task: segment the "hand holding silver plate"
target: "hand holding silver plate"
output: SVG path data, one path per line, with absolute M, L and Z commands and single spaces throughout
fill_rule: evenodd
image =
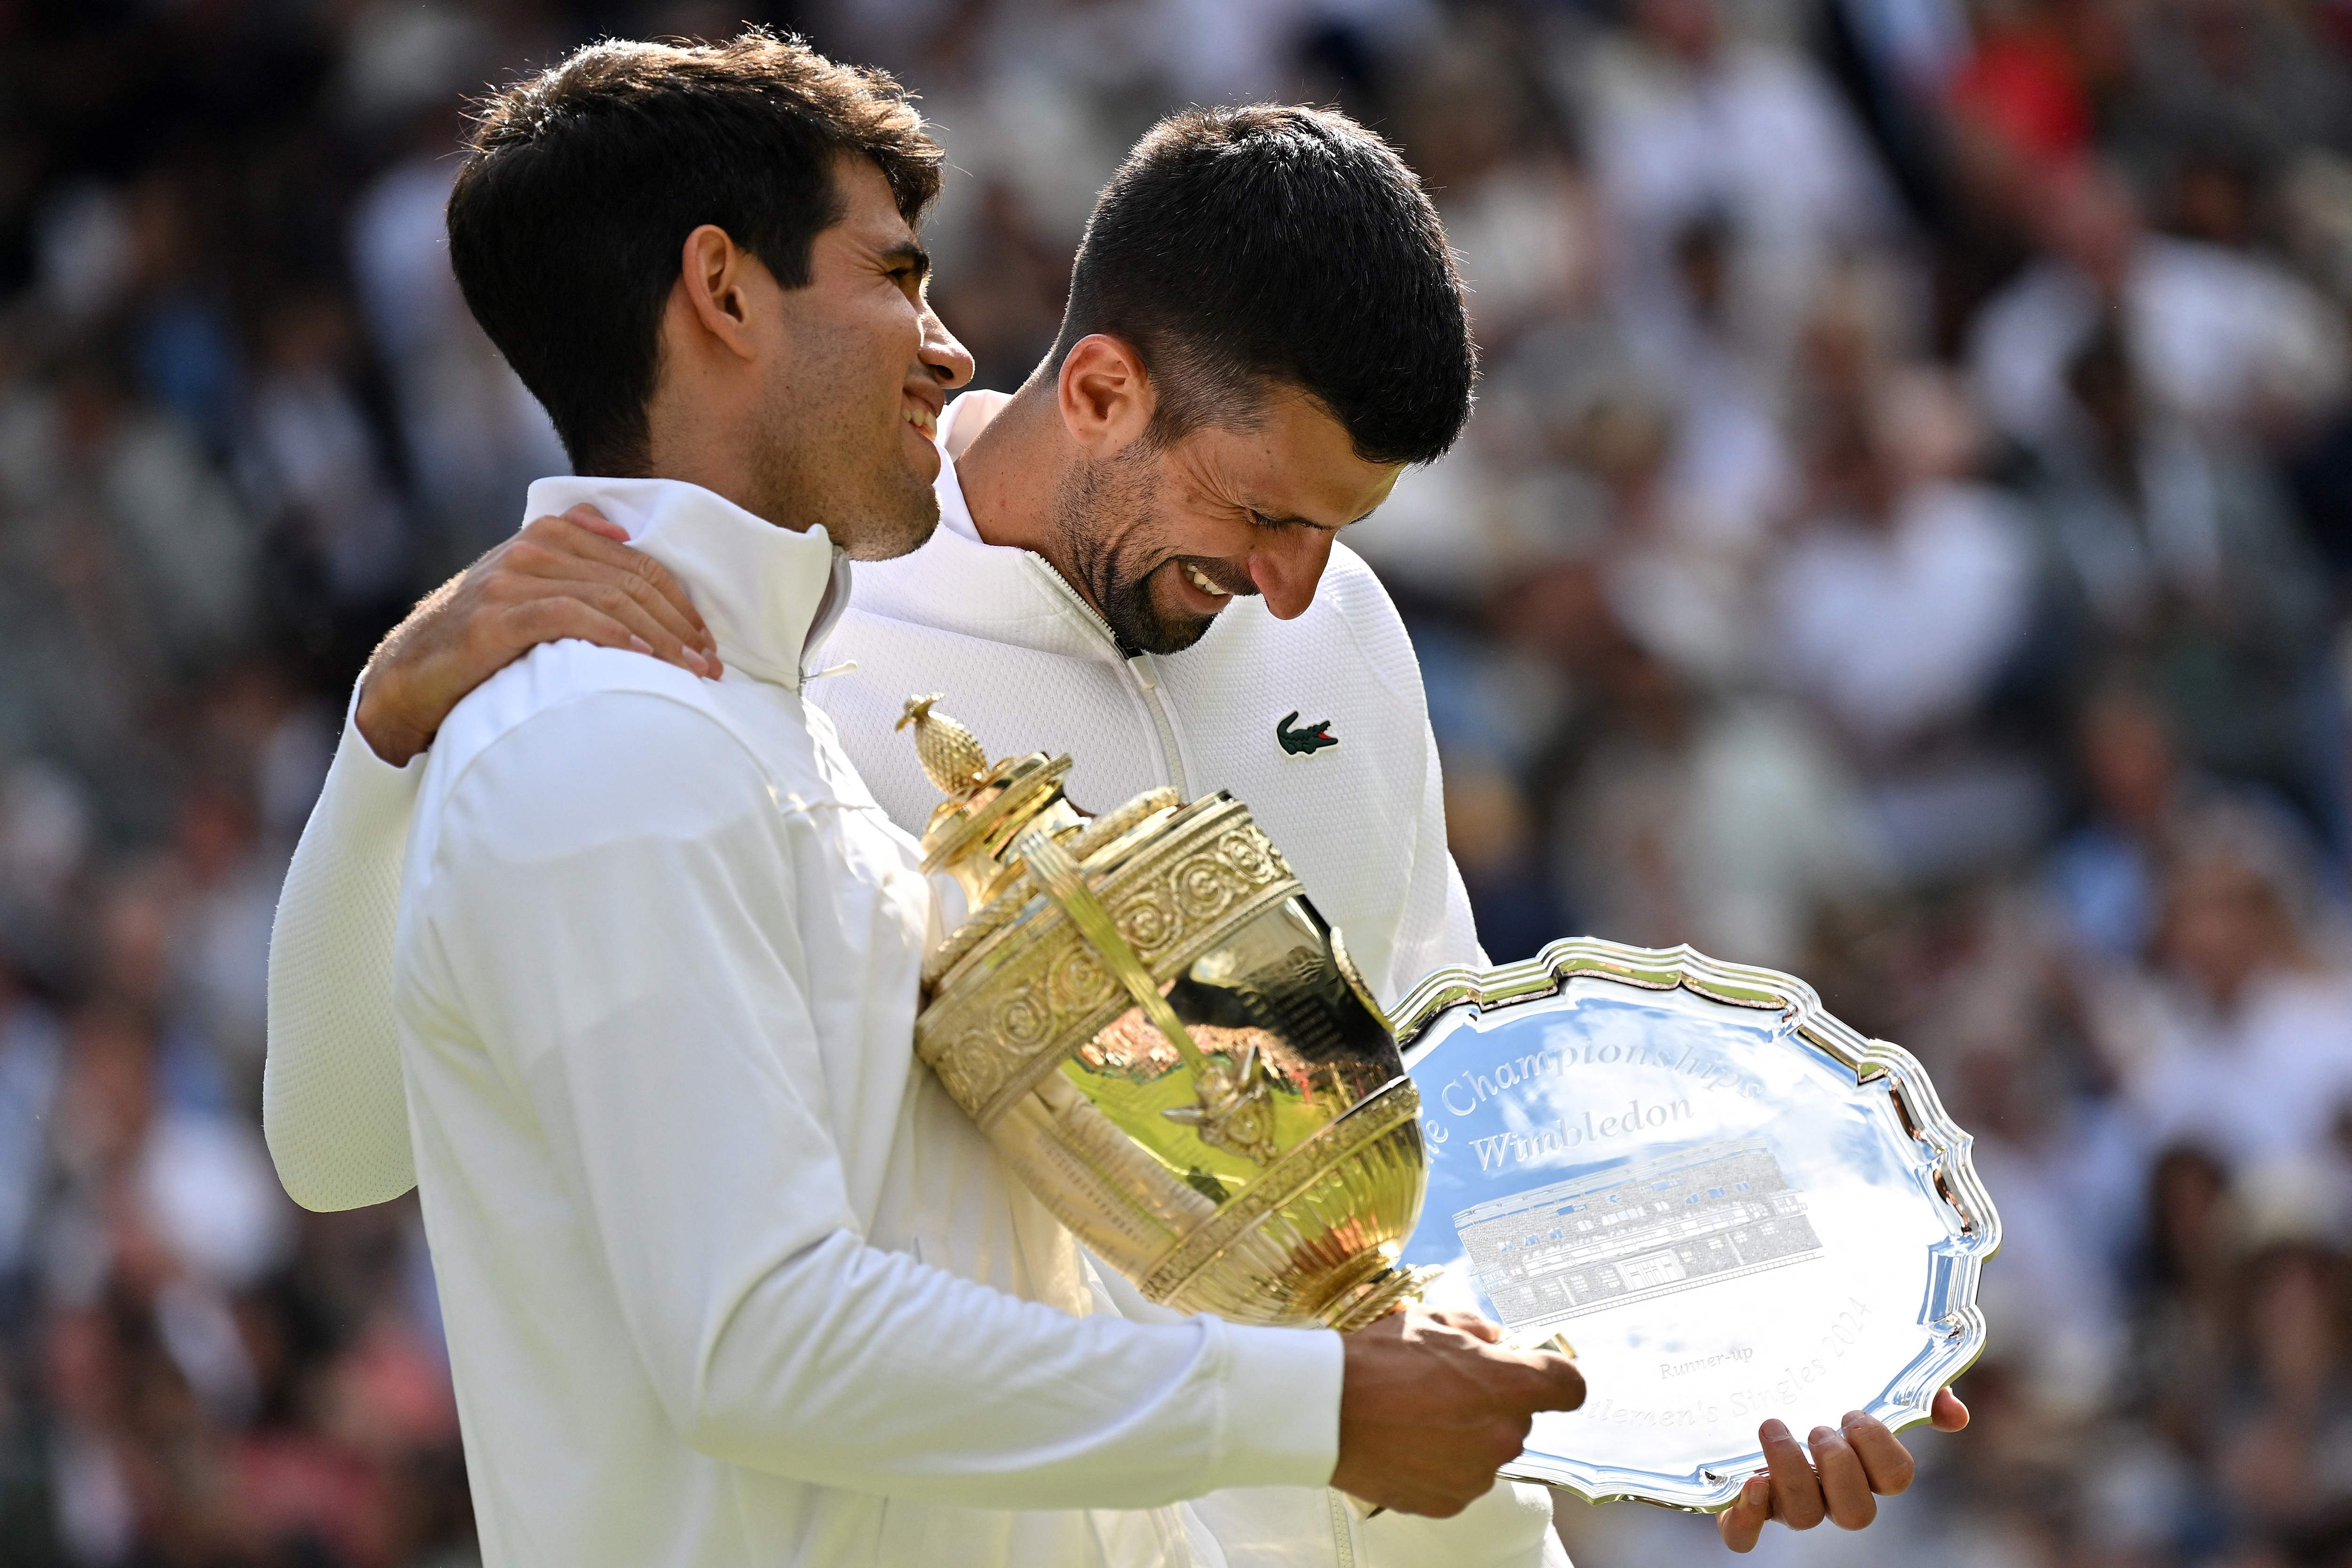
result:
M 1815 1430 L 1862 1412 L 1860 1459 L 1825 1436 L 1819 1484 L 1780 1511 L 1818 1508 L 1835 1462 L 1862 1473 L 1882 1432 L 1931 1418 L 1940 1391 L 1982 1348 L 1977 1272 L 1999 1243 L 1999 1221 L 1954 1126 L 1914 1058 L 1839 1024 L 1803 983 L 1773 972 L 1586 939 L 1556 942 L 1528 963 L 1429 975 L 1387 1016 L 1247 808 L 1220 792 L 1185 805 L 1162 789 L 1089 818 L 1062 796 L 1069 757 L 989 758 L 975 737 L 918 697 L 901 719 L 943 800 L 924 835 L 925 868 L 954 878 L 971 914 L 927 960 L 915 1047 L 1030 1188 L 1093 1252 L 1159 1302 L 1247 1322 L 1360 1329 L 1410 1300 L 1483 1314 L 1519 1347 L 1574 1345 L 1592 1396 L 1580 1410 L 1538 1413 L 1523 1453 L 1501 1472 L 1600 1500 L 1624 1498 L 1726 1514 L 1730 1542 L 1778 1500 L 1741 1494 L 1748 1477 L 1790 1464 L 1759 1432 Z

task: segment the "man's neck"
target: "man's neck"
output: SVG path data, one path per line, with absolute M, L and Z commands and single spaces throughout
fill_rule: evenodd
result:
M 1048 401 L 1037 407 L 1026 393 L 1008 398 L 986 394 L 967 395 L 966 402 L 984 398 L 977 406 L 959 407 L 949 444 L 949 454 L 977 533 L 988 544 L 1029 550 L 1044 557 L 1067 578 L 1069 570 L 1055 557 L 1052 527 L 1054 475 L 1057 472 L 1059 424 Z
M 753 443 L 730 426 L 698 414 L 693 417 L 662 419 L 659 408 L 650 423 L 645 471 L 636 477 L 670 480 L 697 486 L 776 526 L 793 531 L 804 531 L 806 521 L 782 515 L 782 509 L 754 482 L 752 466 L 746 457 Z

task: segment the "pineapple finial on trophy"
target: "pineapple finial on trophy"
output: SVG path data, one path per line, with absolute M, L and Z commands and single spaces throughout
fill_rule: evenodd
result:
M 992 766 L 988 756 L 974 732 L 950 716 L 933 711 L 941 693 L 908 697 L 896 730 L 913 726 L 919 762 L 933 785 L 952 800 L 969 797 L 983 784 Z
M 935 708 L 941 696 L 932 693 L 908 697 L 896 729 L 912 729 L 917 758 L 926 776 L 943 795 L 922 837 L 924 871 L 945 870 L 963 887 L 971 910 L 977 911 L 1011 885 L 1018 871 L 1017 858 L 1010 855 L 1011 841 L 1030 826 L 1042 826 L 1055 833 L 1073 830 L 1086 819 L 1062 797 L 1060 784 L 1071 769 L 1071 759 L 1034 753 L 992 760 L 973 731 Z

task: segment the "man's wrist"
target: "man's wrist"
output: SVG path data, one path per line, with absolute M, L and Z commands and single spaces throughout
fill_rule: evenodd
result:
M 362 674 L 360 693 L 353 710 L 353 724 L 370 748 L 381 760 L 394 767 L 404 767 L 430 744 L 433 733 L 398 717 L 381 689 L 387 683 L 373 670 Z

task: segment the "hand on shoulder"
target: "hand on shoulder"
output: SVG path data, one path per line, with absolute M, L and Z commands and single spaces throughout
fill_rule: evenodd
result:
M 457 702 L 538 644 L 570 638 L 655 657 L 712 679 L 721 672 L 715 642 L 684 589 L 656 560 L 628 546 L 626 532 L 584 502 L 560 517 L 539 517 L 426 597 L 379 644 L 363 675 L 354 721 L 372 750 L 389 763 L 404 765 L 428 746 Z

